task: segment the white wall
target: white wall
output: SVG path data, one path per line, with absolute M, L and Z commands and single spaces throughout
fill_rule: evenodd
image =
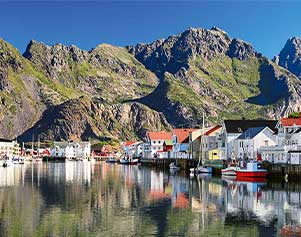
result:
M 301 151 L 297 153 L 290 153 L 290 164 L 294 164 L 297 165 L 301 164 Z

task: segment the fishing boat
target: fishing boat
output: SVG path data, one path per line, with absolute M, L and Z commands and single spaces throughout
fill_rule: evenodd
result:
M 173 161 L 169 166 L 169 167 L 171 171 L 175 171 L 180 170 L 180 167 L 175 165 Z
M 259 163 L 255 161 L 250 161 L 252 162 L 248 162 L 246 168 L 244 169 L 240 169 L 236 171 L 236 174 L 238 179 L 245 178 L 264 178 L 268 175 L 268 171 L 264 169 L 262 169 Z
M 222 175 L 225 176 L 236 176 L 236 173 L 239 169 L 240 171 L 240 168 L 236 166 L 231 166 L 226 168 L 221 170 Z
M 212 167 L 208 166 L 198 166 L 196 169 L 197 172 L 200 173 L 212 173 L 213 169 L 212 171 Z

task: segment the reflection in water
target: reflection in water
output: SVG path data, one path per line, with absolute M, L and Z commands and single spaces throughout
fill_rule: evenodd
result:
M 65 163 L 51 163 L 19 165 L 7 168 L 0 168 L 0 235 L 7 236 L 144 236 L 148 235 L 163 236 L 274 236 L 280 235 L 285 236 L 293 232 L 297 235 L 301 225 L 300 207 L 301 201 L 301 185 L 264 182 L 243 182 L 204 175 L 193 179 L 167 173 L 140 166 L 126 166 L 114 164 L 82 162 L 69 162 Z

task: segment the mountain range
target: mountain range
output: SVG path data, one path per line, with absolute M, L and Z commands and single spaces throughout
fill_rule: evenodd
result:
M 0 38 L 0 137 L 29 141 L 38 136 L 43 141 L 76 139 L 102 141 L 144 138 L 148 130 L 169 130 L 173 127 L 196 127 L 202 123 L 202 113 L 206 114 L 206 123 L 211 124 L 219 122 L 223 119 L 232 119 L 278 118 L 300 110 L 301 100 L 301 39 L 296 37 L 289 39 L 280 53 L 270 60 L 255 50 L 251 44 L 240 39 L 232 38 L 223 30 L 213 26 L 210 30 L 199 28 L 189 28 L 183 32 L 147 44 L 141 43 L 134 46 L 120 47 L 104 44 L 99 45 L 89 51 L 81 49 L 73 45 L 69 46 L 58 44 L 51 46 L 31 40 L 22 56 L 12 45 Z

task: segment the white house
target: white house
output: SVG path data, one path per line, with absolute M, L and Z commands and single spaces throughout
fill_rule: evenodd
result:
M 53 146 L 51 146 L 50 150 L 50 154 L 52 157 L 79 158 L 86 158 L 90 157 L 91 151 L 91 146 L 90 142 L 81 142 L 69 141 L 67 142 L 64 141 L 60 142 L 54 142 Z
M 289 155 L 287 147 L 283 146 L 279 146 L 275 145 L 277 146 L 261 147 L 259 150 L 259 152 L 263 161 L 267 161 L 273 163 L 281 163 L 283 164 L 288 163 L 289 157 Z
M 148 132 L 147 137 L 147 142 L 149 145 L 147 148 L 144 144 L 144 146 L 146 149 L 144 152 L 144 158 L 166 158 L 168 154 L 168 150 L 170 150 L 165 148 L 171 146 L 166 144 L 172 144 L 172 134 L 171 132 L 163 131 L 159 131 L 157 132 Z
M 233 157 L 237 158 L 237 152 L 235 155 L 234 146 L 235 140 L 244 132 L 249 128 L 262 127 L 268 127 L 272 130 L 274 130 L 276 126 L 277 122 L 278 121 L 272 120 L 246 120 L 242 119 L 244 120 L 224 120 L 219 138 L 219 148 L 221 152 L 224 156 L 220 158 L 227 160 L 229 159 L 233 159 Z
M 20 151 L 20 147 L 16 140 L 15 141 L 4 139 L 0 139 L 0 158 L 4 156 L 10 157 L 10 158 L 14 156 L 15 155 L 19 155 Z
M 128 157 L 138 157 L 142 156 L 143 150 L 143 146 L 141 141 L 126 141 L 121 143 L 121 146 L 124 151 L 125 155 Z
M 268 127 L 255 127 L 253 128 L 249 128 L 244 132 L 237 138 L 234 141 L 233 151 L 235 156 L 239 159 L 243 159 L 245 157 L 256 160 L 259 153 L 259 149 L 263 147 L 274 146 L 277 144 L 277 139 L 275 135 L 274 136 L 274 131 L 272 130 Z
M 188 159 L 192 157 L 192 150 L 190 145 L 192 142 L 192 138 L 191 134 L 195 132 L 197 132 L 201 129 L 193 128 L 175 128 L 177 129 L 173 129 L 172 135 L 172 150 L 171 157 L 174 158 L 179 158 Z
M 276 126 L 278 130 L 277 138 L 277 143 L 275 146 L 265 147 L 260 149 L 261 155 L 263 160 L 266 160 L 272 163 L 280 163 L 287 164 L 292 162 L 294 164 L 299 161 L 298 157 L 298 153 L 301 149 L 301 120 L 300 116 L 297 118 L 283 118 L 279 120 Z

